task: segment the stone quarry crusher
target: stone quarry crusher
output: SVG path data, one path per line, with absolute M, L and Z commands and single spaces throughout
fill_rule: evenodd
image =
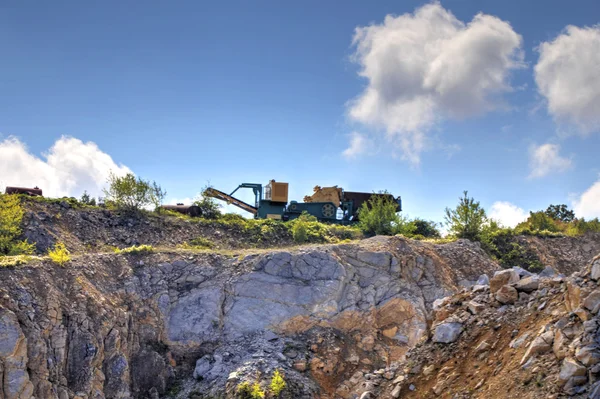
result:
M 390 194 L 381 194 L 346 191 L 336 186 L 332 187 L 325 187 L 315 186 L 313 195 L 304 197 L 304 202 L 288 201 L 288 183 L 278 182 L 271 180 L 266 186 L 256 183 L 242 183 L 229 194 L 213 188 L 209 188 L 204 192 L 205 196 L 212 197 L 226 202 L 253 214 L 255 218 L 267 218 L 283 220 L 290 220 L 298 217 L 305 211 L 309 214 L 315 216 L 318 220 L 330 222 L 353 222 L 358 220 L 358 211 L 364 202 L 368 201 L 373 196 L 385 196 L 397 204 L 397 211 L 401 211 L 401 197 L 394 197 Z M 232 196 L 241 188 L 252 188 L 255 198 L 254 206 Z

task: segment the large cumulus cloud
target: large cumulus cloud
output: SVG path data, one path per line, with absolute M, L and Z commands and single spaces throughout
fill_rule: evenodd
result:
M 575 127 L 579 132 L 586 133 L 600 130 L 600 26 L 582 28 L 574 26 L 567 26 L 564 31 L 551 41 L 542 43 L 539 47 L 539 59 L 534 70 L 536 83 L 539 91 L 547 101 L 548 112 L 561 124 Z
M 45 155 L 39 156 L 31 153 L 25 144 L 13 136 L 0 142 L 0 184 L 7 186 L 22 186 L 29 187 L 38 186 L 43 189 L 44 195 L 53 197 L 70 196 L 80 196 L 85 189 L 93 196 L 101 195 L 102 189 L 111 170 L 119 176 L 131 171 L 124 165 L 115 163 L 111 156 L 100 150 L 94 142 L 83 142 L 77 138 L 63 136 L 55 142 Z
M 441 118 L 463 118 L 487 112 L 502 105 L 501 95 L 511 89 L 508 79 L 511 70 L 523 67 L 522 39 L 507 22 L 491 15 L 477 14 L 469 24 L 462 22 L 436 2 L 417 9 L 414 13 L 397 16 L 388 15 L 381 24 L 374 24 L 356 29 L 353 41 L 355 49 L 353 57 L 360 67 L 359 75 L 365 78 L 368 83 L 363 92 L 349 104 L 349 115 L 351 119 L 378 130 L 383 129 L 387 139 L 397 145 L 403 157 L 413 163 L 419 163 L 421 153 L 427 146 L 427 133 Z

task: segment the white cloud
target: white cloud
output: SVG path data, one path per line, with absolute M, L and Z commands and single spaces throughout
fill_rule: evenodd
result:
M 109 155 L 101 151 L 95 143 L 91 142 L 84 143 L 79 139 L 63 136 L 54 143 L 47 153 L 40 157 L 31 153 L 24 143 L 13 137 L 9 137 L 0 143 L 0 179 L 5 186 L 41 187 L 45 196 L 55 197 L 74 196 L 79 197 L 85 189 L 93 196 L 100 195 L 111 170 L 118 175 L 122 175 L 131 171 L 125 165 L 117 165 Z
M 538 178 L 543 177 L 552 172 L 562 172 L 570 168 L 572 165 L 571 159 L 559 156 L 560 149 L 559 145 L 547 143 L 539 146 L 532 146 L 530 150 L 530 168 L 531 170 L 529 178 Z
M 350 143 L 348 147 L 342 153 L 343 156 L 349 159 L 357 158 L 359 156 L 366 153 L 371 153 L 373 150 L 374 144 L 372 140 L 365 135 L 357 132 L 353 132 L 350 136 Z
M 400 148 L 403 158 L 415 164 L 420 162 L 420 154 L 427 146 L 427 132 L 441 119 L 447 117 L 460 118 L 480 114 L 501 106 L 501 94 L 511 90 L 508 80 L 509 71 L 523 66 L 522 39 L 507 22 L 486 14 L 477 14 L 468 25 L 459 20 L 437 2 L 417 9 L 415 13 L 398 16 L 387 15 L 382 23 L 357 28 L 353 40 L 355 48 L 354 59 L 361 67 L 359 75 L 367 79 L 368 84 L 363 93 L 349 104 L 349 118 L 371 127 L 384 129 L 388 139 Z
M 534 71 L 539 92 L 544 96 L 547 101 L 548 112 L 554 117 L 557 122 L 574 126 L 584 133 L 600 130 L 600 50 L 600 26 L 582 28 L 574 26 L 567 26 L 564 31 L 552 41 L 542 43 L 539 47 L 540 56 Z
M 509 202 L 502 201 L 498 201 L 493 204 L 489 213 L 489 217 L 500 222 L 503 226 L 508 227 L 514 227 L 521 222 L 527 219 L 529 215 L 528 212 Z
M 600 217 L 600 179 L 590 186 L 586 191 L 573 201 L 573 208 L 577 217 L 591 218 Z

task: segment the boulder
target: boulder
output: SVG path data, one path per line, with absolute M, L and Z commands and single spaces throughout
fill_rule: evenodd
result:
M 433 342 L 444 343 L 451 343 L 456 341 L 462 332 L 463 328 L 462 323 L 454 322 L 450 322 L 448 323 L 444 323 L 437 326 L 434 333 Z
M 567 290 L 565 293 L 565 306 L 567 310 L 571 312 L 580 307 L 581 303 L 581 290 L 579 286 L 568 280 L 567 285 Z
M 539 274 L 540 277 L 553 277 L 557 275 L 556 271 L 551 267 L 550 266 L 546 266 Z
M 212 368 L 211 363 L 211 357 L 210 355 L 206 355 L 197 360 L 193 374 L 194 379 L 204 379 Z
M 559 376 L 559 382 L 563 385 L 567 383 L 567 381 L 573 377 L 581 376 L 585 376 L 587 371 L 586 367 L 578 363 L 578 361 L 571 358 L 567 358 L 563 360 Z
M 516 266 L 512 268 L 514 271 L 518 273 L 518 274 L 521 278 L 528 277 L 533 275 L 534 274 L 520 267 Z
M 548 352 L 552 347 L 553 342 L 554 338 L 554 331 L 547 331 L 542 334 L 534 339 L 525 353 L 519 364 L 524 365 L 529 359 L 529 358 L 536 354 Z
M 557 330 L 555 333 L 553 347 L 553 351 L 557 359 L 562 360 L 567 356 L 568 350 L 566 343 L 566 337 L 562 330 Z
M 494 275 L 490 280 L 490 290 L 492 294 L 499 290 L 503 285 L 509 285 L 517 283 L 521 279 L 518 273 L 512 269 L 506 269 L 508 270 L 497 271 Z
M 486 274 L 482 274 L 478 279 L 475 284 L 476 285 L 489 285 L 490 281 L 489 282 L 489 278 Z
M 391 393 L 392 397 L 396 399 L 400 397 L 400 396 L 402 385 L 398 384 L 392 391 Z
M 481 313 L 486 307 L 486 306 L 474 300 L 472 300 L 467 303 L 467 307 L 472 314 L 475 315 Z
M 600 259 L 598 259 L 594 261 L 591 268 L 591 278 L 594 280 L 599 280 L 600 278 Z
M 539 277 L 537 276 L 530 276 L 522 279 L 516 283 L 515 287 L 518 291 L 531 292 L 538 289 L 539 287 Z
M 495 297 L 497 301 L 503 304 L 512 304 L 518 300 L 518 291 L 513 287 L 508 285 L 504 285 L 496 292 Z
M 598 347 L 594 345 L 589 345 L 577 349 L 575 356 L 582 364 L 589 367 L 596 364 L 600 362 L 600 351 Z
M 592 314 L 597 314 L 600 309 L 600 290 L 596 290 L 591 293 L 584 299 L 583 303 L 583 307 L 589 310 Z

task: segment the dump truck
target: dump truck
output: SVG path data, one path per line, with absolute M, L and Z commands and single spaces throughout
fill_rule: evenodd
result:
M 398 213 L 402 210 L 401 196 L 395 197 L 390 194 L 383 194 L 346 191 L 336 186 L 332 187 L 325 187 L 315 186 L 313 195 L 304 197 L 304 202 L 288 201 L 288 183 L 272 180 L 265 186 L 258 183 L 242 183 L 229 194 L 214 188 L 206 189 L 203 195 L 224 201 L 252 214 L 258 219 L 276 219 L 285 221 L 295 219 L 305 212 L 316 217 L 319 221 L 349 223 L 358 221 L 359 217 L 358 212 L 362 205 L 374 196 L 383 196 L 396 203 Z M 254 204 L 249 204 L 233 196 L 235 192 L 243 188 L 252 189 L 255 197 Z

